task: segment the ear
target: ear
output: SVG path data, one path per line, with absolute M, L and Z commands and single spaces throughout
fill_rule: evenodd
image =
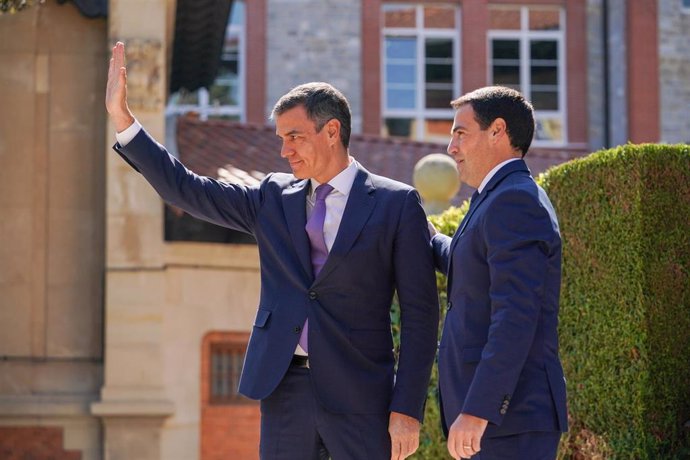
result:
M 341 123 L 336 119 L 331 119 L 326 123 L 325 127 L 329 142 L 332 146 L 335 142 L 340 140 L 340 131 Z
M 501 139 L 506 136 L 507 132 L 507 127 L 506 123 L 504 119 L 499 117 L 494 120 L 491 124 L 489 128 L 490 135 L 492 141 L 497 141 Z

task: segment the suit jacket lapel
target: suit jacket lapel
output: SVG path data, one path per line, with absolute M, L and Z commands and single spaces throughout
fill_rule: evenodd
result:
M 308 189 L 309 180 L 304 180 L 294 184 L 290 187 L 285 189 L 282 194 L 283 205 L 283 209 L 289 232 L 299 259 L 305 272 L 309 278 L 313 278 L 313 273 L 310 254 L 310 246 L 307 234 L 305 229 L 306 221 L 306 200 Z
M 360 165 L 349 195 L 336 238 L 327 258 L 326 263 L 317 277 L 318 280 L 328 275 L 342 260 L 347 254 L 353 245 L 363 228 L 375 206 L 376 201 L 374 192 L 375 188 L 371 180 L 369 173 L 363 168 Z
M 468 211 L 455 234 L 451 243 L 450 252 L 451 256 L 450 260 L 452 260 L 452 253 L 460 237 L 477 209 L 485 199 L 500 182 L 512 173 L 519 171 L 529 172 L 525 162 L 521 159 L 510 162 L 499 169 L 489 181 L 479 195 L 475 199 L 472 203 Z

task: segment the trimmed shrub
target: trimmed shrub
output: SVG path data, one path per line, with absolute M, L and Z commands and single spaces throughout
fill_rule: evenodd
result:
M 560 323 L 561 355 L 567 380 L 571 428 L 562 445 L 561 456 L 583 458 L 652 459 L 690 458 L 689 439 L 682 424 L 690 418 L 690 150 L 687 145 L 627 145 L 598 153 L 553 168 L 539 178 L 556 208 L 564 244 Z

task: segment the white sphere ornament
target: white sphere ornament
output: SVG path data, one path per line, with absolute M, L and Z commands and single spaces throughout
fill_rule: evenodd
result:
M 448 155 L 440 153 L 436 153 L 427 155 L 418 161 L 413 172 L 413 184 L 420 194 L 422 198 L 424 208 L 427 214 L 437 214 L 442 212 L 450 206 L 450 201 L 456 194 L 460 187 L 460 181 L 456 164 Z

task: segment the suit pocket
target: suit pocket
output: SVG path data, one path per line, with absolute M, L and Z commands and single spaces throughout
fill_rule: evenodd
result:
M 475 348 L 467 348 L 463 349 L 462 355 L 462 359 L 463 363 L 475 363 L 481 361 L 481 355 L 484 347 L 477 347 Z
M 261 308 L 259 308 L 254 322 L 254 326 L 260 328 L 264 328 L 268 322 L 272 312 L 269 310 Z

